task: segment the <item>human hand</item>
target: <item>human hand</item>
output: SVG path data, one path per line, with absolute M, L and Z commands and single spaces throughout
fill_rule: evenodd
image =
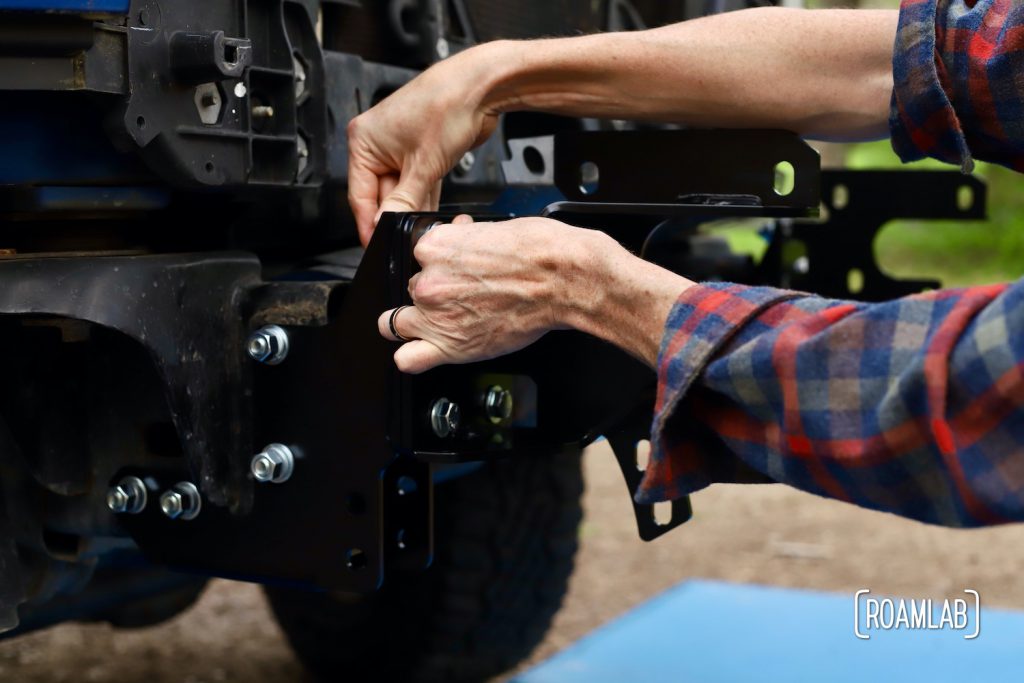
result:
M 483 103 L 486 75 L 493 71 L 490 49 L 485 45 L 465 51 L 433 66 L 408 84 L 350 122 L 348 126 L 349 152 L 348 195 L 361 242 L 367 245 L 381 211 L 436 211 L 440 192 L 440 181 L 466 151 L 484 142 L 494 130 L 498 121 L 497 112 L 487 110 Z
M 419 239 L 413 253 L 422 270 L 411 278 L 408 289 L 414 305 L 400 308 L 392 321 L 394 309 L 384 312 L 378 320 L 379 334 L 392 341 L 391 322 L 404 343 L 394 355 L 399 370 L 415 374 L 445 363 L 466 363 L 484 360 L 519 350 L 540 338 L 549 330 L 568 327 L 567 305 L 573 303 L 575 287 L 583 278 L 576 265 L 582 246 L 598 233 L 571 227 L 547 218 L 526 218 L 497 223 L 475 223 L 467 216 L 459 216 L 452 224 L 436 226 Z

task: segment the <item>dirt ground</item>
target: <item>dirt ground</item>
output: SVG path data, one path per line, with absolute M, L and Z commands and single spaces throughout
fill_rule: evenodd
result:
M 874 592 L 919 597 L 952 596 L 967 587 L 979 590 L 983 605 L 1024 609 L 1024 530 L 1019 526 L 969 531 L 935 528 L 821 499 L 780 487 L 718 486 L 694 496 L 695 519 L 649 545 L 637 539 L 628 498 L 609 449 L 599 444 L 586 454 L 586 520 L 581 530 L 582 545 L 571 589 L 549 635 L 531 659 L 542 660 L 618 614 L 678 582 L 696 577 L 826 590 L 849 594 L 865 586 Z M 66 625 L 0 644 L 0 680 L 27 683 L 86 681 L 100 683 L 184 683 L 309 681 L 271 618 L 258 587 L 217 580 L 193 609 L 164 625 L 136 631 L 118 631 L 104 625 Z

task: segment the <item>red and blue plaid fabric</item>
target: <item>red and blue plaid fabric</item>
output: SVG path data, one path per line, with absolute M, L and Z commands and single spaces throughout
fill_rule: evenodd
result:
M 968 172 L 973 165 L 972 158 L 995 162 L 1024 172 L 1024 1 L 1014 0 L 902 0 L 894 53 L 894 86 L 890 122 L 893 148 L 905 162 L 928 156 L 959 165 Z
M 658 361 L 659 389 L 652 433 L 652 456 L 636 500 L 648 503 L 678 497 L 717 482 L 778 481 L 817 494 L 929 522 L 954 526 L 972 526 L 1024 520 L 1024 280 L 1012 284 L 936 291 L 876 304 L 832 300 L 770 288 L 723 284 L 695 285 L 683 293 L 670 314 Z

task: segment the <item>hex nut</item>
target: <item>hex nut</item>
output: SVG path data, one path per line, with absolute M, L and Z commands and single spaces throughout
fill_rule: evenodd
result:
M 468 174 L 474 166 L 476 162 L 475 154 L 471 151 L 467 151 L 460 159 L 457 165 L 457 171 L 461 174 Z
M 119 486 L 115 486 L 110 489 L 106 496 L 106 505 L 111 512 L 118 513 L 126 512 L 129 500 L 128 494 L 124 489 Z
M 246 344 L 246 351 L 252 359 L 267 365 L 276 365 L 280 363 L 287 357 L 289 350 L 289 338 L 287 332 L 278 325 L 267 325 L 257 330 L 250 335 Z
M 148 500 L 148 494 L 146 486 L 137 476 L 126 476 L 116 485 L 110 488 L 106 496 L 106 505 L 110 511 L 119 514 L 123 513 L 138 514 L 145 508 Z
M 253 456 L 250 465 L 250 470 L 255 480 L 262 483 L 283 483 L 290 478 L 294 469 L 294 454 L 290 448 L 282 444 L 272 443 L 265 447 L 263 451 Z
M 160 498 L 160 509 L 168 518 L 173 519 L 191 520 L 197 517 L 202 507 L 201 497 L 197 488 L 190 482 L 179 482 L 171 489 L 163 493 Z

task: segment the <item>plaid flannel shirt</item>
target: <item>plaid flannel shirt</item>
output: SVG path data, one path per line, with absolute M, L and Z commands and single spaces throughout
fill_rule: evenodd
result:
M 795 292 L 729 284 L 696 284 L 681 295 L 668 319 L 658 361 L 659 388 L 652 431 L 652 456 L 636 498 L 641 503 L 675 498 L 718 482 L 782 482 L 813 493 L 925 521 L 954 526 L 976 526 L 1024 519 L 1024 280 L 1013 284 L 938 291 L 875 304 L 830 300 Z M 903 0 L 894 56 L 894 91 L 890 121 L 894 148 L 905 160 L 930 156 L 971 168 L 973 156 L 1024 169 L 1024 45 L 1024 0 Z

